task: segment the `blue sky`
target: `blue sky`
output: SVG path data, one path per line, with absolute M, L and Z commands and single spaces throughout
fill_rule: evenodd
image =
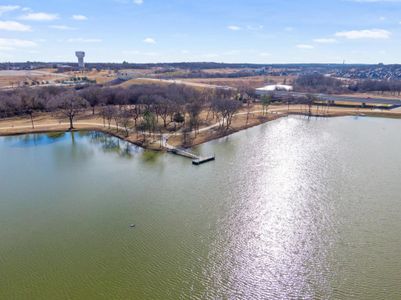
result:
M 166 62 L 199 61 L 264 63 L 300 63 L 304 62 L 327 63 L 342 63 L 343 59 L 348 63 L 399 63 L 401 50 L 401 0 L 230 0 L 33 0 L 3 0 L 0 4 L 0 61 L 75 61 L 74 50 L 83 50 L 87 52 L 86 60 L 93 62 Z

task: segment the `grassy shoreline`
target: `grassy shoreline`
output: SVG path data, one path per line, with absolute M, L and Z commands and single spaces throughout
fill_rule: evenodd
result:
M 272 108 L 268 115 L 261 115 L 256 112 L 251 112 L 246 122 L 246 115 L 242 112 L 235 116 L 231 127 L 227 130 L 222 130 L 216 127 L 202 131 L 202 127 L 200 128 L 201 132 L 196 135 L 192 132 L 190 135 L 190 139 L 184 142 L 182 133 L 162 133 L 169 136 L 169 144 L 176 147 L 184 147 L 189 148 L 236 133 L 243 130 L 264 124 L 271 121 L 290 115 L 297 115 L 308 116 L 304 109 L 294 106 L 288 109 L 281 106 Z M 148 150 L 163 151 L 167 151 L 161 144 L 160 132 L 156 134 L 152 137 L 147 137 L 147 139 L 135 132 L 131 132 L 127 137 L 122 131 L 112 127 L 105 126 L 94 116 L 88 116 L 76 120 L 73 131 L 99 131 L 113 136 L 130 143 Z M 12 136 L 28 134 L 35 134 L 57 132 L 68 132 L 68 123 L 59 121 L 61 120 L 48 115 L 42 115 L 35 120 L 36 124 L 35 128 L 31 128 L 28 124 L 29 119 L 25 118 L 12 118 L 4 120 L 0 120 L 0 136 Z M 401 119 L 401 112 L 387 111 L 380 111 L 349 109 L 335 109 L 325 114 L 313 114 L 309 117 L 321 117 L 326 118 L 330 117 L 357 116 L 388 118 Z M 19 126 L 15 124 L 22 124 Z M 210 126 L 212 124 L 205 124 Z

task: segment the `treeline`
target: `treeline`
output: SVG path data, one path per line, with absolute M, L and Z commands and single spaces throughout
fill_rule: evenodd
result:
M 171 63 L 154 63 L 142 64 L 125 62 L 121 63 L 100 63 L 86 63 L 86 68 L 92 68 L 106 70 L 118 70 L 130 68 L 137 69 L 162 68 L 174 68 L 194 70 L 211 69 L 220 69 L 233 68 L 237 69 L 246 68 L 257 68 L 268 67 L 268 65 L 262 64 L 232 64 L 209 62 L 193 62 Z M 30 62 L 14 63 L 10 62 L 8 63 L 0 63 L 0 70 L 5 70 L 14 68 L 30 70 L 32 67 L 37 68 L 56 68 L 58 64 L 69 65 L 75 67 L 79 65 L 75 62 L 57 62 L 53 63 L 41 62 Z
M 359 81 L 358 83 L 349 86 L 349 90 L 353 92 L 378 92 L 382 94 L 386 93 L 387 92 L 393 95 L 397 95 L 400 96 L 401 94 L 401 81 L 391 80 L 366 80 L 362 81 Z
M 325 76 L 321 74 L 316 73 L 310 74 L 300 76 L 295 80 L 294 85 L 294 89 L 300 92 L 313 93 L 325 93 L 329 94 L 346 92 L 347 88 L 342 81 L 334 78 Z
M 300 76 L 294 81 L 294 87 L 296 91 L 310 93 L 324 93 L 331 94 L 353 92 L 358 92 L 362 93 L 371 92 L 377 92 L 382 94 L 387 93 L 400 96 L 401 94 L 401 80 L 361 80 L 354 82 L 345 82 L 335 78 L 329 77 L 319 74 L 309 74 Z
M 219 120 L 222 128 L 226 129 L 230 127 L 233 116 L 241 108 L 242 104 L 235 91 L 226 89 L 206 90 L 201 91 L 187 86 L 172 84 L 174 85 L 135 85 L 128 88 L 92 86 L 80 88 L 50 87 L 36 88 L 38 89 L 22 88 L 0 93 L 0 117 L 29 116 L 34 127 L 34 117 L 36 113 L 43 112 L 57 113 L 62 115 L 70 121 L 70 129 L 74 129 L 74 121 L 79 114 L 83 112 L 101 115 L 104 125 L 110 128 L 112 123 L 117 126 L 117 130 L 123 129 L 128 136 L 130 129 L 141 131 L 152 132 L 164 130 L 177 130 L 185 125 L 185 129 L 191 131 L 197 131 L 201 122 L 201 112 L 208 111 L 206 118 L 210 116 Z

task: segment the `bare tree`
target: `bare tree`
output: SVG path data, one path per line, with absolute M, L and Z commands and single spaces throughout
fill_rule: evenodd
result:
M 199 116 L 202 110 L 202 105 L 198 102 L 192 102 L 187 105 L 187 111 L 189 115 L 190 119 L 190 128 L 195 130 L 195 137 L 199 127 Z
M 84 89 L 80 92 L 80 96 L 86 100 L 91 108 L 92 108 L 92 113 L 94 116 L 96 106 L 98 106 L 100 102 L 101 97 L 100 94 L 101 90 L 99 88 L 95 87 L 90 87 L 85 89 Z
M 221 126 L 227 130 L 231 127 L 232 120 L 236 112 L 240 109 L 241 105 L 240 101 L 235 100 L 225 99 L 215 99 L 214 102 L 214 111 L 221 116 L 222 122 Z
M 267 114 L 268 110 L 269 107 L 272 99 L 272 95 L 268 94 L 270 95 L 263 95 L 261 98 L 262 109 L 262 113 L 263 115 Z
M 114 106 L 108 105 L 101 108 L 101 114 L 104 120 L 106 120 L 108 124 L 108 127 L 110 130 L 111 126 L 111 121 L 113 120 L 114 116 L 117 112 L 117 111 Z
M 130 111 L 126 110 L 123 110 L 118 113 L 119 115 L 119 120 L 121 125 L 124 129 L 125 134 L 128 138 L 129 134 L 129 129 L 131 125 L 131 116 Z
M 20 91 L 19 91 L 18 95 L 20 100 L 20 108 L 23 112 L 24 113 L 29 115 L 30 116 L 31 124 L 32 128 L 34 128 L 34 113 L 43 107 L 39 97 L 38 96 L 33 90 L 24 89 Z
M 74 128 L 73 122 L 76 116 L 84 110 L 90 104 L 86 100 L 81 97 L 74 92 L 70 92 L 61 94 L 52 98 L 49 103 L 49 108 L 54 109 L 61 112 L 65 116 L 69 119 L 70 126 L 68 130 L 73 130 Z
M 140 116 L 141 116 L 141 112 L 140 105 L 136 104 L 138 105 L 135 105 L 135 106 L 131 108 L 131 112 L 130 112 L 132 117 L 134 120 L 134 124 L 135 128 L 137 126 L 137 122 Z
M 167 119 L 170 114 L 171 108 L 172 107 L 171 102 L 170 100 L 166 99 L 163 97 L 160 96 L 156 98 L 156 105 L 154 105 L 158 108 L 155 110 L 159 116 L 160 116 L 163 121 L 163 125 L 165 129 L 167 126 Z
M 306 97 L 305 102 L 306 100 L 306 104 L 308 108 L 308 116 L 312 116 L 312 107 L 316 100 L 316 97 L 314 95 L 308 94 Z

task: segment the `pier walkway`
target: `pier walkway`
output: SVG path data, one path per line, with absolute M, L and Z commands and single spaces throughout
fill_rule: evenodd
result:
M 168 144 L 168 137 L 167 135 L 163 135 L 163 143 L 164 147 L 168 152 L 184 157 L 191 159 L 192 159 L 192 163 L 195 165 L 199 165 L 215 160 L 215 155 L 212 155 L 204 157 L 200 156 L 188 151 L 187 149 L 178 148 Z

